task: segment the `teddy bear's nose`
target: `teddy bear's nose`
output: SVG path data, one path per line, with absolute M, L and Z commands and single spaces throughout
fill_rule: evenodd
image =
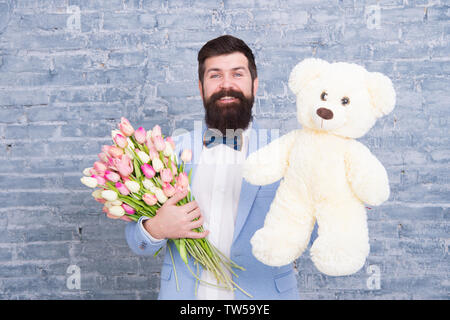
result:
M 330 110 L 326 108 L 318 108 L 316 112 L 320 117 L 326 120 L 329 120 L 333 118 L 333 112 Z

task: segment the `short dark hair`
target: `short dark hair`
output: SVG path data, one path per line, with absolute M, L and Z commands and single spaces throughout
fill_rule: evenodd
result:
M 248 67 L 253 81 L 257 77 L 257 73 L 254 55 L 251 50 L 243 40 L 237 38 L 230 35 L 224 35 L 209 41 L 201 48 L 198 54 L 198 67 L 199 79 L 203 85 L 203 81 L 205 69 L 204 63 L 207 58 L 225 54 L 230 54 L 235 52 L 239 52 L 245 55 L 248 61 Z

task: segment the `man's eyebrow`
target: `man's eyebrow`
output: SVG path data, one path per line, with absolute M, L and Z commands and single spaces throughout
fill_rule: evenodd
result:
M 219 68 L 211 68 L 207 70 L 206 73 L 213 72 L 219 72 L 223 70 Z M 245 71 L 247 69 L 243 66 L 239 66 L 231 69 L 232 71 L 236 71 L 241 69 Z

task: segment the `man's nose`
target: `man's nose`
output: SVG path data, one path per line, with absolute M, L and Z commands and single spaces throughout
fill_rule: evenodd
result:
M 220 85 L 221 88 L 226 89 L 231 88 L 233 87 L 233 83 L 231 77 L 227 75 L 225 75 L 224 77 L 223 75 L 222 81 Z

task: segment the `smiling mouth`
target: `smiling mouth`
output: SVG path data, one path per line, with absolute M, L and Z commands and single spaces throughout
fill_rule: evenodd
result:
M 228 96 L 226 96 L 221 98 L 218 100 L 222 103 L 229 103 L 237 101 L 238 99 L 234 97 Z

